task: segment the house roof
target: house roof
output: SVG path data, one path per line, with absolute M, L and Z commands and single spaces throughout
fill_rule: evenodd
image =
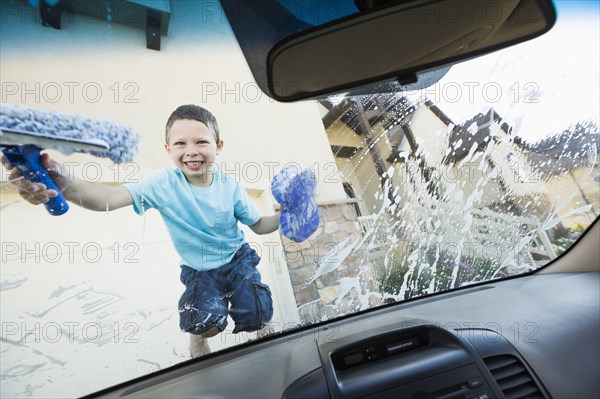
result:
M 360 97 L 364 114 L 371 127 L 381 123 L 384 129 L 388 130 L 395 125 L 407 124 L 416 108 L 408 99 L 397 93 L 386 93 Z M 334 105 L 330 100 L 322 100 L 319 102 L 330 111 L 323 118 L 323 122 L 326 129 L 338 120 L 344 123 L 359 135 L 363 136 L 366 132 L 359 121 L 359 108 L 354 99 L 346 98 Z
M 533 144 L 525 142 L 519 137 L 510 137 L 511 141 L 521 150 L 531 167 L 540 173 L 541 178 L 548 178 L 585 165 L 589 164 L 589 154 L 600 155 L 600 134 L 597 126 L 591 122 L 577 123 L 574 128 L 552 136 Z M 506 123 L 494 109 L 490 108 L 486 113 L 480 113 L 462 124 L 453 127 L 449 137 L 449 151 L 444 158 L 443 164 L 456 163 L 465 158 L 473 146 L 476 145 L 475 152 L 482 152 L 491 142 L 499 139 L 499 135 L 511 135 L 512 127 Z M 361 103 L 365 117 L 371 126 L 381 124 L 387 131 L 392 147 L 404 130 L 397 128 L 408 126 L 417 107 L 404 97 L 396 93 L 372 95 L 361 97 Z M 364 125 L 359 122 L 359 107 L 354 99 L 346 98 L 334 105 L 329 99 L 320 101 L 329 111 L 322 119 L 326 129 L 338 120 L 344 123 L 362 137 L 366 133 Z M 430 99 L 422 103 L 430 110 L 447 126 L 453 125 L 452 120 L 446 115 Z M 387 160 L 391 163 L 394 159 L 394 149 Z M 491 129 L 493 125 L 499 125 L 500 129 Z
M 427 99 L 423 104 L 435 114 L 445 125 L 449 126 L 454 124 L 452 121 L 438 106 L 434 104 L 431 100 Z
M 548 179 L 554 176 L 582 167 L 589 166 L 591 157 L 594 163 L 596 158 L 600 153 L 600 134 L 596 125 L 591 122 L 585 122 L 583 123 L 577 123 L 574 127 L 557 134 L 551 136 L 534 144 L 524 143 L 519 143 L 530 165 L 538 171 L 542 179 Z
M 458 162 L 467 156 L 473 145 L 477 145 L 475 152 L 479 152 L 484 151 L 488 144 L 496 139 L 497 132 L 489 128 L 495 123 L 500 125 L 500 131 L 504 134 L 511 135 L 512 129 L 506 122 L 502 122 L 502 117 L 491 107 L 486 114 L 480 113 L 474 117 L 460 125 L 454 126 L 450 134 L 449 141 L 449 151 L 444 158 L 444 163 L 447 164 Z

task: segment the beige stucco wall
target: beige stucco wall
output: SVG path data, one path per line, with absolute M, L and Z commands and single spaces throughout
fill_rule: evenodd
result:
M 382 200 L 374 194 L 381 191 L 381 184 L 372 158 L 364 138 L 358 135 L 342 122 L 336 121 L 327 130 L 328 139 L 331 145 L 348 146 L 362 149 L 348 158 L 336 158 L 337 167 L 342 175 L 343 180 L 350 183 L 354 189 L 362 215 L 365 216 L 377 212 L 381 208 Z M 389 151 L 381 154 L 389 155 Z M 387 146 L 390 147 L 386 139 Z
M 162 37 L 162 51 L 146 50 L 144 31 L 65 13 L 61 31 L 41 26 L 38 12 L 20 0 L 3 9 L 0 40 L 1 102 L 106 119 L 133 127 L 142 134 L 139 153 L 134 163 L 116 168 L 111 161 L 84 155 L 65 156 L 52 151 L 57 160 L 68 163 L 76 176 L 112 184 L 134 181 L 173 164 L 164 152 L 164 125 L 171 111 L 180 104 L 193 103 L 205 106 L 217 116 L 225 146 L 217 161 L 225 171 L 234 174 L 249 192 L 260 196 L 262 214 L 272 213 L 272 199 L 263 196 L 269 192 L 271 177 L 288 163 L 298 163 L 314 168 L 318 177 L 317 200 L 336 201 L 345 198 L 316 101 L 293 104 L 276 103 L 260 92 L 221 12 L 202 14 L 202 2 L 190 1 L 174 2 L 169 36 Z M 187 359 L 187 336 L 178 330 L 177 301 L 184 288 L 179 281 L 178 259 L 158 212 L 149 212 L 141 219 L 129 208 L 107 213 L 89 212 L 75 206 L 64 216 L 50 217 L 42 207 L 33 207 L 22 200 L 6 182 L 9 173 L 0 167 L 1 195 L 2 282 L 14 288 L 3 290 L 0 303 L 3 322 L 34 323 L 82 323 L 133 322 L 138 330 L 136 345 L 107 344 L 100 349 L 95 341 L 75 346 L 67 340 L 51 345 L 44 342 L 32 349 L 71 358 L 89 358 L 84 350 L 94 354 L 94 364 L 85 366 L 92 378 L 76 382 L 67 393 L 61 384 L 48 385 L 44 396 L 77 396 L 156 370 L 156 365 L 135 360 L 153 354 L 152 361 L 165 367 Z M 298 318 L 278 232 L 258 238 L 248 233 L 247 238 L 262 248 L 263 260 L 259 268 L 265 281 L 273 287 L 276 304 L 275 329 L 291 328 Z M 241 343 L 255 334 L 231 335 L 229 329 L 210 343 L 214 350 Z M 26 364 L 37 355 L 16 350 L 2 354 L 6 364 Z M 86 308 L 93 296 L 107 296 L 111 298 L 98 313 Z M 116 358 L 131 359 L 117 367 L 107 367 Z
M 556 217 L 561 219 L 564 226 L 568 228 L 572 228 L 578 225 L 585 227 L 589 226 L 600 213 L 600 197 L 599 190 L 600 182 L 598 179 L 600 169 L 599 165 L 600 159 L 598 155 L 594 169 L 582 167 L 575 169 L 568 173 L 551 178 L 543 183 L 548 193 L 549 200 L 554 206 L 556 210 Z M 569 214 L 570 210 L 583 208 L 584 207 L 590 207 L 587 211 L 574 214 Z
M 327 163 L 333 161 L 317 103 L 310 101 L 294 104 L 282 104 L 270 99 L 259 90 L 227 24 L 222 19 L 222 15 L 202 15 L 201 2 L 174 2 L 169 35 L 163 38 L 161 51 L 146 50 L 144 31 L 68 13 L 63 16 L 63 28 L 59 30 L 43 27 L 35 14 L 3 13 L 3 36 L 1 44 L 2 101 L 34 107 L 107 119 L 133 127 L 142 133 L 136 170 L 143 176 L 158 168 L 172 166 L 164 151 L 164 125 L 171 111 L 181 104 L 192 103 L 204 106 L 216 114 L 226 146 L 217 161 L 225 170 L 236 174 L 247 187 L 267 187 L 273 175 L 290 162 L 306 165 L 326 173 Z M 69 162 L 93 162 L 102 166 L 101 181 L 117 181 L 110 161 L 75 155 L 68 158 Z M 319 200 L 329 201 L 343 198 L 342 185 L 320 184 L 318 191 Z M 74 167 L 76 173 L 90 175 L 97 167 Z M 195 19 L 189 17 L 195 13 L 199 16 Z M 56 154 L 59 160 L 68 159 Z
M 419 150 L 423 153 L 426 163 L 430 166 L 434 166 L 441 162 L 447 148 L 449 139 L 448 128 L 423 102 L 416 110 L 411 120 L 410 127 L 414 133 Z

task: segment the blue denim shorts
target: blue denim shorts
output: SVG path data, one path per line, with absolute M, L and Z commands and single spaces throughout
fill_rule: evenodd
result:
M 182 266 L 180 279 L 186 288 L 179 301 L 180 330 L 194 334 L 199 335 L 215 327 L 221 332 L 226 328 L 228 314 L 235 321 L 234 334 L 243 331 L 256 331 L 261 329 L 272 319 L 273 311 L 271 291 L 267 285 L 262 283 L 260 274 L 256 267 L 261 259 L 254 250 L 246 243 L 240 247 L 229 263 L 215 269 L 207 271 L 198 271 L 187 266 Z

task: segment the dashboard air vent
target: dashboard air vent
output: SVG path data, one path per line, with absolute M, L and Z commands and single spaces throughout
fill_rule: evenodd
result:
M 509 355 L 503 355 L 486 358 L 484 361 L 507 399 L 544 399 L 544 396 L 528 371 L 516 357 Z

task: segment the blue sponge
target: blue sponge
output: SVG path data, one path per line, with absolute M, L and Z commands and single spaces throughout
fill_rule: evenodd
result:
M 319 224 L 320 218 L 317 204 L 315 199 L 316 185 L 316 179 L 313 171 L 307 168 L 296 165 L 289 165 L 282 169 L 272 180 L 271 189 L 274 197 L 284 208 L 280 217 L 280 228 L 284 236 L 296 242 L 302 242 L 315 232 Z

